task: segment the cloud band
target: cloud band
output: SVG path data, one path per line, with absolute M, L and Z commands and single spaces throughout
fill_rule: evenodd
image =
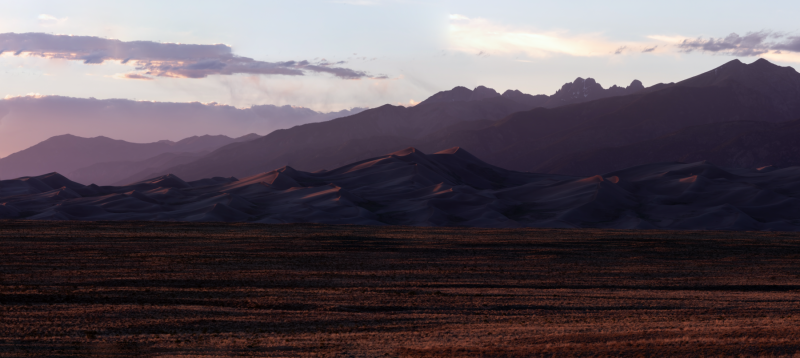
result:
M 677 45 L 684 52 L 691 52 L 696 50 L 704 52 L 718 53 L 739 56 L 758 56 L 773 51 L 781 51 L 800 52 L 800 37 L 796 36 L 784 36 L 783 34 L 766 31 L 750 32 L 743 36 L 733 33 L 723 38 L 712 38 L 706 39 L 700 38 L 692 40 L 686 39 Z
M 87 36 L 54 35 L 42 33 L 2 33 L 0 37 L 0 55 L 4 52 L 12 52 L 16 55 L 27 53 L 45 58 L 79 60 L 87 64 L 100 64 L 106 61 L 117 60 L 124 64 L 135 64 L 137 70 L 144 71 L 143 75 L 183 78 L 202 78 L 212 75 L 251 74 L 301 76 L 308 72 L 329 74 L 343 79 L 384 78 L 371 76 L 365 72 L 340 67 L 344 62 L 332 62 L 323 61 L 314 64 L 307 61 L 264 62 L 233 54 L 231 47 L 223 44 L 208 45 L 163 43 L 148 41 L 124 41 Z

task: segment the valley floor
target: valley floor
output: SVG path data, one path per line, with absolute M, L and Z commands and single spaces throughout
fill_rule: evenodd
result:
M 389 356 L 799 356 L 800 346 L 800 233 L 749 232 L 435 228 L 195 223 L 0 221 L 0 356 L 340 356 L 344 357 Z

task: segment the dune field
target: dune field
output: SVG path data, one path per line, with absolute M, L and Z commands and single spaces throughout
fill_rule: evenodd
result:
M 241 179 L 219 177 L 187 182 L 172 174 L 123 186 L 81 185 L 56 173 L 40 176 L 0 181 L 0 219 L 61 220 L 139 220 L 204 222 L 215 221 L 275 224 L 300 222 L 330 224 L 493 227 L 498 228 L 527 227 L 645 229 L 699 229 L 796 231 L 800 226 L 800 194 L 799 167 L 725 170 L 706 162 L 688 163 L 656 163 L 588 177 L 528 173 L 506 170 L 481 161 L 462 149 L 454 148 L 434 154 L 425 154 L 412 147 L 391 154 L 359 161 L 333 170 L 310 173 L 287 167 Z

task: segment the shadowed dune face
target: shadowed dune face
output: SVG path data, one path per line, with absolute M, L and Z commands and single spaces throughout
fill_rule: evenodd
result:
M 800 167 L 766 170 L 745 170 L 727 171 L 705 162 L 652 164 L 604 174 L 582 177 L 514 172 L 486 164 L 459 147 L 428 155 L 414 148 L 408 148 L 385 156 L 367 159 L 328 171 L 309 173 L 287 167 L 239 180 L 235 178 L 213 178 L 187 182 L 171 174 L 122 186 L 83 186 L 55 173 L 41 176 L 0 181 L 0 218 L 44 220 L 118 220 L 225 221 L 271 223 L 307 222 L 337 224 L 500 227 L 571 227 L 655 229 L 800 230 Z

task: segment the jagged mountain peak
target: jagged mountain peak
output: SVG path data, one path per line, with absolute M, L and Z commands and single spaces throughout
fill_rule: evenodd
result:
M 431 96 L 418 105 L 422 105 L 432 103 L 444 102 L 467 101 L 469 100 L 473 93 L 473 91 L 465 87 L 461 86 L 457 86 L 450 90 L 441 91 Z
M 779 82 L 789 82 L 800 83 L 800 74 L 791 67 L 785 67 L 776 65 L 765 59 L 761 58 L 749 64 L 746 64 L 737 59 L 728 62 L 718 67 L 698 75 L 679 82 L 676 85 L 700 87 L 720 85 L 729 80 L 734 80 L 745 86 L 751 87 L 760 82 L 771 82 L 775 84 Z M 781 76 L 785 78 L 778 78 Z
M 484 86 L 478 86 L 473 90 L 469 100 L 479 100 L 501 96 L 498 92 L 491 88 L 488 88 Z
M 674 86 L 697 87 L 724 87 L 733 86 L 744 87 L 763 96 L 760 100 L 772 102 L 776 109 L 782 112 L 785 120 L 795 119 L 800 110 L 800 74 L 793 68 L 788 66 L 784 67 L 776 65 L 763 58 L 746 65 L 738 60 L 732 60 L 714 69 L 674 84 Z M 744 101 L 751 101 L 756 100 L 754 95 L 746 95 L 737 90 Z
M 641 81 L 635 79 L 635 80 L 632 81 L 630 85 L 626 87 L 626 89 L 636 91 L 642 90 L 645 88 Z
M 577 103 L 608 97 L 632 94 L 644 89 L 643 84 L 638 80 L 634 80 L 628 87 L 620 87 L 615 85 L 607 90 L 593 78 L 589 77 L 585 78 L 578 77 L 572 82 L 567 82 L 551 96 L 543 95 L 532 95 L 524 93 L 517 89 L 507 90 L 501 94 L 495 90 L 481 85 L 472 90 L 462 86 L 457 86 L 450 90 L 438 92 L 419 104 L 424 105 L 432 103 L 463 101 L 477 101 L 501 96 L 514 101 L 530 108 L 543 107 L 550 108 L 568 104 Z

